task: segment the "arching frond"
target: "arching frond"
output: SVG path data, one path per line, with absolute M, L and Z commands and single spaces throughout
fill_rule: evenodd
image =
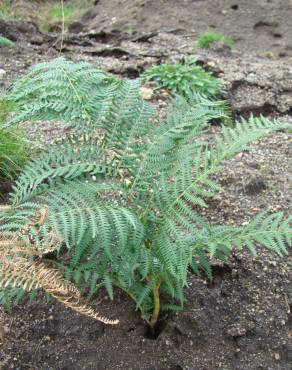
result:
M 117 324 L 119 320 L 110 320 L 100 315 L 96 312 L 84 302 L 82 300 L 79 292 L 74 285 L 64 279 L 60 272 L 47 266 L 44 262 L 30 262 L 25 258 L 6 259 L 2 257 L 0 261 L 0 287 L 5 289 L 8 285 L 14 288 L 20 287 L 24 290 L 29 291 L 33 289 L 42 289 L 61 302 L 66 306 L 79 313 L 93 318 L 106 324 Z
M 68 125 L 73 126 L 77 129 L 84 130 L 84 125 L 89 126 L 95 125 L 98 119 L 100 112 L 105 110 L 110 104 L 116 92 L 123 82 L 103 72 L 87 63 L 76 63 L 60 58 L 51 61 L 38 64 L 30 68 L 29 74 L 15 82 L 11 91 L 7 96 L 8 100 L 14 101 L 18 107 L 18 111 L 12 122 L 18 122 L 42 120 L 51 120 L 62 121 Z

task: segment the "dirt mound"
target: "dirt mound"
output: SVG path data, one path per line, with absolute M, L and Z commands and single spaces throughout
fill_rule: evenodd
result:
M 195 40 L 199 34 L 210 29 L 220 31 L 234 38 L 238 49 L 258 53 L 271 52 L 281 56 L 292 55 L 292 47 L 291 43 L 292 35 L 292 4 L 290 0 L 248 0 L 242 1 L 234 0 L 116 0 L 100 0 L 94 8 L 85 14 L 83 21 L 88 29 L 102 30 L 107 32 L 118 31 L 131 35 L 154 31 L 162 31 L 192 34 Z
M 40 45 L 47 41 L 51 39 L 49 35 L 45 35 L 39 30 L 37 25 L 33 22 L 27 21 L 5 21 L 0 18 L 0 35 L 8 38 L 13 41 L 27 42 L 31 44 Z

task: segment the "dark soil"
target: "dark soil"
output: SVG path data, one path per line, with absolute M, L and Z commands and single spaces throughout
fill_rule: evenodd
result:
M 70 370 L 89 369 L 182 370 L 292 370 L 291 256 L 282 258 L 261 250 L 255 259 L 245 253 L 235 253 L 228 265 L 214 263 L 214 277 L 212 281 L 190 274 L 186 306 L 182 312 L 170 314 L 164 318 L 157 340 L 150 339 L 147 328 L 129 299 L 117 290 L 113 303 L 101 292 L 92 303 L 103 315 L 121 320 L 118 326 L 108 326 L 74 313 L 54 301 L 47 304 L 42 293 L 31 305 L 25 303 L 16 307 L 10 312 L 0 311 L 3 327 L 0 363 L 0 369 Z M 290 1 L 134 1 L 100 0 L 95 8 L 96 16 L 88 15 L 82 34 L 66 34 L 61 55 L 76 60 L 87 60 L 118 75 L 135 78 L 147 65 L 160 62 L 171 62 L 196 52 L 201 64 L 223 79 L 235 114 L 246 114 L 251 111 L 280 117 L 291 123 L 292 72 L 289 59 L 273 60 L 291 41 L 292 10 Z M 292 207 L 292 135 L 286 132 L 274 134 L 268 138 L 254 144 L 252 151 L 242 154 L 224 164 L 225 172 L 217 178 L 226 191 L 211 201 L 205 215 L 212 224 L 242 224 L 266 207 L 273 211 L 281 210 L 290 215 Z M 12 49 L 0 47 L 0 68 L 7 72 L 0 82 L 0 90 L 8 87 L 14 78 L 24 73 L 26 68 L 36 62 L 58 56 L 61 44 L 58 35 L 43 35 L 33 25 L 5 24 L 5 32 L 15 32 L 16 47 Z M 254 56 L 223 50 L 198 51 L 194 45 L 195 36 L 213 25 L 219 30 L 235 37 L 238 49 L 254 52 Z M 44 123 L 32 129 L 32 134 L 40 131 L 44 145 L 60 135 L 57 125 Z M 165 109 L 165 98 L 158 95 L 154 100 L 158 107 Z M 256 56 L 268 51 L 275 53 L 271 60 Z M 278 22 L 277 26 L 262 25 L 253 27 L 259 22 Z M 175 28 L 183 29 L 181 36 L 169 32 Z M 118 19 L 113 24 L 101 22 L 114 17 Z M 271 36 L 271 27 L 283 37 Z M 126 19 L 128 27 L 136 28 L 130 32 L 124 28 Z M 150 34 L 158 28 L 168 32 Z M 213 126 L 210 135 L 217 131 L 219 127 Z M 191 37 L 184 36 L 191 32 Z
M 86 29 L 94 29 L 98 31 L 113 32 L 122 32 L 129 36 L 157 31 L 168 32 L 192 37 L 194 42 L 200 34 L 210 30 L 224 33 L 234 38 L 237 50 L 258 53 L 272 52 L 277 55 L 292 55 L 292 5 L 291 0 L 180 0 L 99 0 L 93 11 L 88 12 L 83 18 Z

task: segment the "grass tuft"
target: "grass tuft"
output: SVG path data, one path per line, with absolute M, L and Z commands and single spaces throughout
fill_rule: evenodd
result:
M 16 11 L 12 9 L 12 1 L 10 0 L 1 0 L 0 3 L 0 19 L 6 21 L 10 21 L 17 20 L 21 18 L 20 14 Z
M 30 156 L 30 144 L 25 137 L 24 133 L 21 129 L 17 128 L 9 128 L 5 127 L 5 123 L 7 123 L 11 115 L 17 111 L 16 105 L 12 102 L 0 97 L 0 181 L 12 180 L 17 172 L 21 169 Z
M 17 172 L 22 168 L 25 163 L 29 158 L 29 143 L 27 139 L 26 140 L 22 131 L 18 129 L 0 129 L 0 180 L 12 180 Z
M 232 38 L 221 33 L 211 32 L 206 32 L 200 36 L 197 42 L 197 46 L 200 48 L 206 48 L 211 44 L 217 42 L 221 42 L 231 47 L 231 48 L 234 47 L 234 41 Z
M 64 3 L 62 8 L 62 1 L 58 0 L 51 1 L 45 2 L 43 6 L 41 6 L 39 16 L 39 22 L 41 30 L 48 32 L 55 31 L 61 28 L 63 17 L 63 11 L 64 13 L 64 23 L 66 29 L 73 22 L 79 19 L 82 14 L 86 12 L 93 2 L 92 0 L 71 0 Z

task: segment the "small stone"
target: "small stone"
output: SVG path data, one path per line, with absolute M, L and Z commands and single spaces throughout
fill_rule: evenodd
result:
M 0 69 L 0 80 L 3 79 L 6 74 L 6 71 L 4 69 Z
M 224 55 L 227 56 L 231 54 L 231 47 L 222 42 L 218 41 L 218 42 L 211 43 L 208 47 L 209 50 L 218 54 Z
M 231 277 L 236 277 L 238 274 L 238 270 L 236 269 L 232 269 L 231 275 L 233 276 Z
M 264 179 L 260 177 L 254 177 L 246 184 L 244 189 L 247 194 L 251 195 L 255 195 L 262 192 L 264 190 L 268 188 Z
M 245 328 L 238 325 L 234 325 L 229 328 L 228 327 L 227 334 L 232 337 L 237 337 L 244 336 L 246 334 L 246 330 Z
M 277 361 L 280 360 L 280 354 L 279 353 L 275 353 L 274 356 Z
M 268 51 L 264 53 L 264 56 L 270 59 L 275 59 L 275 54 L 273 52 L 269 51 Z
M 212 68 L 215 68 L 216 67 L 216 63 L 213 61 L 211 61 L 207 63 L 208 66 Z
M 159 94 L 163 97 L 169 97 L 169 93 L 167 91 L 163 91 Z
M 79 33 L 82 32 L 85 27 L 85 24 L 79 21 L 75 21 L 70 24 L 68 28 L 69 32 L 75 33 Z
M 275 267 L 277 266 L 277 262 L 275 261 L 270 261 L 269 264 Z
M 145 87 L 141 87 L 140 90 L 140 95 L 141 95 L 143 99 L 148 100 L 150 100 L 152 98 L 153 94 L 153 89 Z

